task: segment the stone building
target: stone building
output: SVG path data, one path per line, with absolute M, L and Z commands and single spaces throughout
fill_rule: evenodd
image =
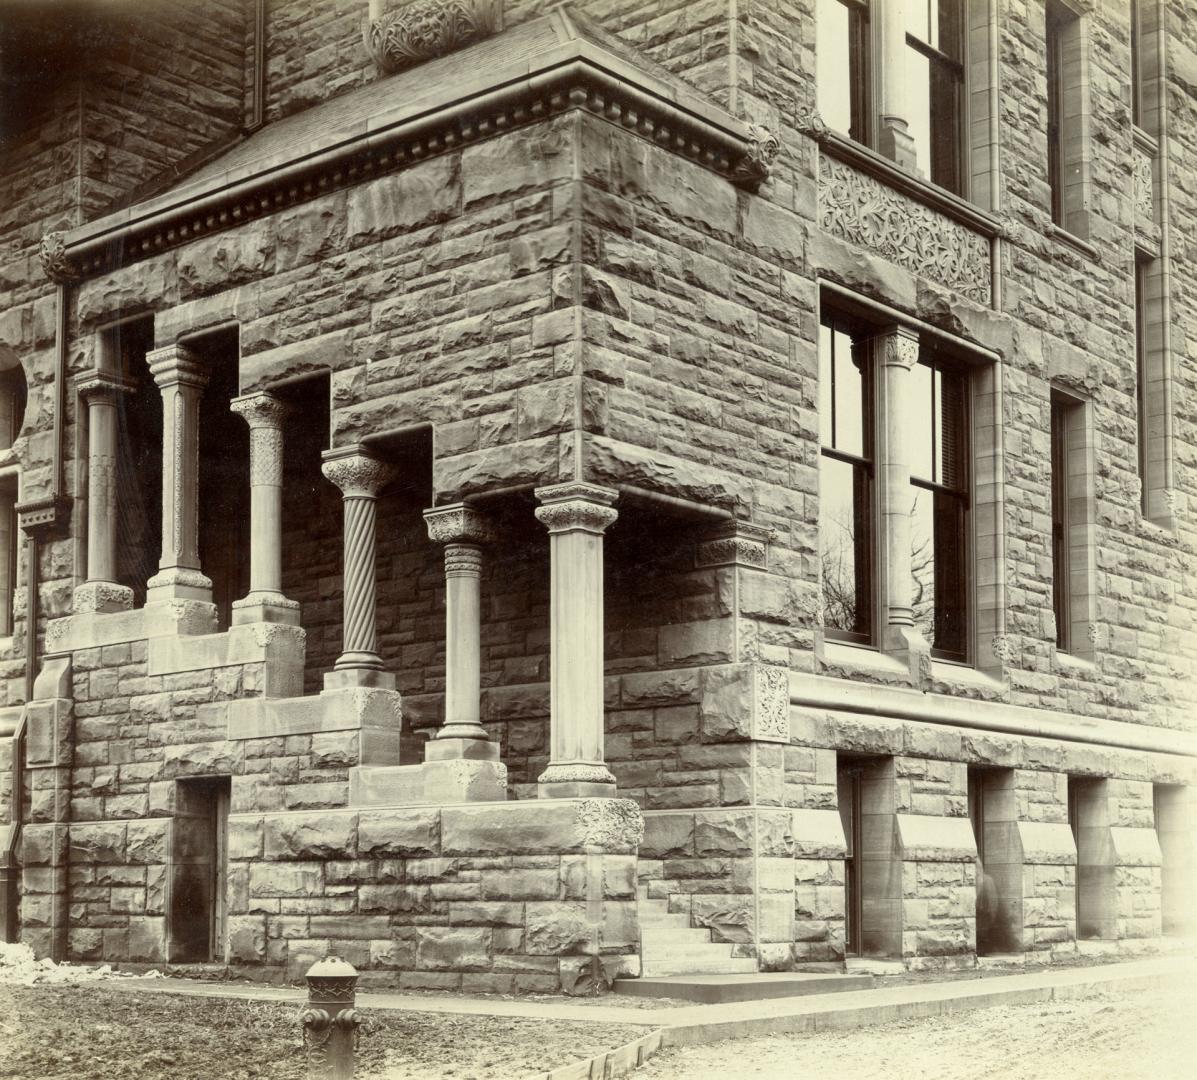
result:
M 1183 0 L 575 0 L 199 0 L 169 4 L 25 5 L 3 23 L 4 151 L 0 169 L 0 845 L 5 932 L 52 956 L 124 963 L 226 963 L 261 978 L 293 978 L 331 950 L 385 985 L 581 991 L 636 973 L 781 970 L 874 955 L 923 966 L 972 966 L 980 955 L 1147 949 L 1191 928 L 1197 835 L 1197 694 L 1197 29 Z

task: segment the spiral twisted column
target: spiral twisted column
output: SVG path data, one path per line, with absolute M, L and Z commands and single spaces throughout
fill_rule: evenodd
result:
M 481 623 L 480 581 L 482 565 L 482 545 L 492 539 L 492 530 L 485 515 L 462 504 L 427 510 L 424 515 L 431 541 L 444 544 L 444 562 L 446 585 L 446 659 L 444 720 L 435 740 L 472 740 L 478 743 L 488 743 L 487 733 L 480 721 L 481 659 L 480 635 Z M 484 748 L 461 746 L 456 748 L 462 755 L 479 756 Z
M 394 474 L 392 468 L 361 446 L 351 446 L 324 452 L 322 468 L 325 477 L 342 490 L 344 505 L 343 546 L 343 652 L 334 665 L 334 674 L 341 673 L 348 678 L 332 680 L 335 685 L 350 682 L 379 684 L 370 674 L 382 672 L 382 661 L 377 651 L 375 563 L 376 506 L 378 494 Z
M 279 622 L 297 625 L 299 621 L 299 605 L 282 594 L 282 569 L 281 565 L 284 422 L 289 412 L 287 405 L 272 393 L 260 392 L 235 398 L 230 405 L 231 410 L 246 421 L 250 431 L 251 546 L 250 555 L 250 586 L 247 596 L 233 603 L 233 621 L 235 625 L 253 622 Z
M 72 600 L 75 612 L 105 612 L 125 610 L 132 606 L 133 590 L 117 582 L 117 494 L 116 475 L 118 424 L 117 410 L 122 395 L 134 388 L 132 382 L 114 373 L 93 370 L 83 373 L 76 381 L 78 393 L 87 406 L 88 429 L 87 550 L 87 577 L 85 583 L 76 589 Z
M 211 600 L 212 582 L 201 572 L 198 548 L 199 518 L 199 402 L 209 378 L 203 366 L 186 347 L 175 344 L 147 353 L 150 372 L 162 393 L 163 405 L 162 506 L 162 551 L 158 572 L 148 583 L 147 601 L 174 599 Z
M 550 606 L 550 690 L 551 704 L 550 763 L 538 780 L 540 797 L 571 797 L 583 795 L 615 795 L 615 780 L 604 761 L 603 533 L 616 519 L 616 491 L 577 481 L 538 489 L 534 492 L 541 504 L 534 513 L 550 532 L 551 593 Z

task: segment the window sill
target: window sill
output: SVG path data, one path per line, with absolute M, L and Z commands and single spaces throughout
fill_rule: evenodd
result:
M 931 683 L 933 689 L 940 685 L 967 693 L 981 693 L 987 695 L 999 695 L 1005 693 L 1006 687 L 1002 682 L 968 665 L 946 661 L 931 659 Z
M 990 238 L 1000 235 L 1003 227 L 997 218 L 961 197 L 896 164 L 877 152 L 839 133 L 828 129 L 817 137 L 822 150 L 830 156 L 854 166 L 928 207 Z
M 872 647 L 832 639 L 822 638 L 821 648 L 817 650 L 819 659 L 823 667 L 849 674 L 861 674 L 868 678 L 889 683 L 898 682 L 909 685 L 909 668 L 907 664 Z
M 1052 239 L 1060 241 L 1092 261 L 1100 262 L 1100 255 L 1097 249 L 1085 240 L 1054 223 L 1049 224 L 1047 235 Z
M 1154 158 L 1159 154 L 1159 143 L 1156 137 L 1137 125 L 1132 125 L 1133 144 L 1138 149 L 1143 151 Z
M 1091 675 L 1097 674 L 1099 670 L 1095 661 L 1087 657 L 1056 648 L 1055 653 L 1055 665 L 1057 670 L 1064 674 Z

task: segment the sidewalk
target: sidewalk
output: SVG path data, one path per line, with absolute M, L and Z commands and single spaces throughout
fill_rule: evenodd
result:
M 1181 980 L 1197 985 L 1197 958 L 1168 956 L 1097 966 L 1053 970 L 1048 968 L 1020 974 L 908 984 L 851 991 L 708 1005 L 701 1004 L 656 1008 L 635 1008 L 612 1004 L 583 1003 L 567 999 L 548 1001 L 456 996 L 437 996 L 360 992 L 356 1006 L 368 1010 L 585 1021 L 642 1026 L 645 1036 L 601 1055 L 539 1074 L 549 1080 L 580 1080 L 592 1076 L 624 1076 L 662 1046 L 681 1046 L 756 1035 L 854 1029 L 904 1019 L 934 1016 L 991 1006 L 1066 999 L 1081 996 L 1103 987 L 1144 988 Z M 196 982 L 182 978 L 110 983 L 112 989 L 302 1003 L 307 995 L 301 989 Z

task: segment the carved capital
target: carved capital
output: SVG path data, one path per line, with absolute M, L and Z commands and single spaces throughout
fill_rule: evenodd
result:
M 231 411 L 245 420 L 251 430 L 260 428 L 275 429 L 281 428 L 283 422 L 290 412 L 290 407 L 274 395 L 267 392 L 258 392 L 234 398 L 230 403 Z
M 736 164 L 729 175 L 732 182 L 754 189 L 770 177 L 772 167 L 780 151 L 780 142 L 767 128 L 757 125 L 750 125 L 750 143 L 745 153 Z
M 79 279 L 80 275 L 66 254 L 65 235 L 59 231 L 51 231 L 42 238 L 39 248 L 39 256 L 44 272 L 49 279 L 57 284 L 68 284 Z
M 502 29 L 502 0 L 405 0 L 378 18 L 365 22 L 364 40 L 367 51 L 381 73 L 390 74 L 443 55 L 489 36 Z
M 601 535 L 617 518 L 618 514 L 612 505 L 618 497 L 618 491 L 582 482 L 570 482 L 536 489 L 535 495 L 542 504 L 535 512 L 537 518 L 553 533 L 572 531 L 585 531 Z
M 700 568 L 725 565 L 739 565 L 763 569 L 767 566 L 768 544 L 772 536 L 772 531 L 764 527 L 741 521 L 732 521 L 713 529 L 696 547 L 696 566 Z
M 882 362 L 884 366 L 897 366 L 910 371 L 919 360 L 919 339 L 916 332 L 904 326 L 894 326 L 876 339 L 882 344 Z
M 327 451 L 322 456 L 322 472 L 327 479 L 340 488 L 345 498 L 377 498 L 379 493 L 394 476 L 394 469 L 360 446 L 351 446 Z
M 487 515 L 462 504 L 453 505 L 426 510 L 423 515 L 426 523 L 430 540 L 436 543 L 446 544 L 453 543 L 481 544 L 491 541 L 494 537 L 493 527 Z
M 134 381 L 114 373 L 95 370 L 90 370 L 81 373 L 74 378 L 78 395 L 89 402 L 114 403 L 125 393 L 135 390 Z
M 146 353 L 146 358 L 150 372 L 157 386 L 162 389 L 177 385 L 182 385 L 201 389 L 208 383 L 208 374 L 204 366 L 192 352 L 183 345 L 176 343 Z

